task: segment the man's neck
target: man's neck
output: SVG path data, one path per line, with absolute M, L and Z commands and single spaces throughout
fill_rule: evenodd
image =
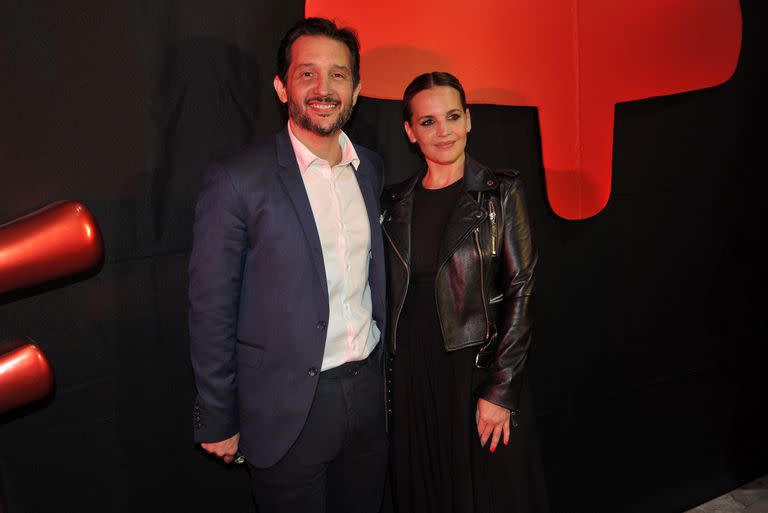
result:
M 310 150 L 313 154 L 322 159 L 327 161 L 331 166 L 335 166 L 341 161 L 342 153 L 339 143 L 339 130 L 327 136 L 317 134 L 301 127 L 292 121 L 289 126 L 295 137 Z

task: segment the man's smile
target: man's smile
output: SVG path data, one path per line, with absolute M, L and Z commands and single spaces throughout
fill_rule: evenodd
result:
M 316 99 L 311 99 L 306 102 L 306 105 L 313 110 L 318 112 L 324 114 L 328 113 L 337 108 L 340 103 L 341 102 L 333 100 L 322 98 L 318 98 Z

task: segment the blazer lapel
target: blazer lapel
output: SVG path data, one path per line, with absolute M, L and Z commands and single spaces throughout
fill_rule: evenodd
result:
M 379 315 L 374 311 L 379 327 L 383 332 L 385 319 L 385 276 L 383 238 L 380 220 L 379 194 L 374 185 L 375 181 L 372 172 L 372 165 L 366 158 L 361 158 L 358 169 L 354 172 L 365 204 L 370 226 L 371 264 L 369 268 L 369 281 L 373 299 L 374 309 L 378 304 Z
M 371 248 L 374 253 L 381 248 L 374 245 L 374 239 L 380 239 L 381 232 L 379 221 L 379 208 L 378 197 L 373 188 L 373 181 L 369 169 L 370 165 L 366 160 L 361 159 L 358 169 L 354 173 L 363 197 L 369 220 L 370 225 L 371 243 Z
M 313 213 L 311 207 L 286 127 L 276 135 L 276 146 L 278 162 L 281 168 L 278 174 L 291 201 L 302 226 L 304 235 L 311 250 L 311 255 L 326 301 L 328 297 L 328 293 L 326 275 L 324 267 L 322 248 Z

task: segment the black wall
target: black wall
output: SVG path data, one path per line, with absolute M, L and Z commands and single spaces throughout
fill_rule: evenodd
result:
M 95 213 L 104 234 L 107 255 L 102 266 L 86 280 L 60 282 L 0 296 L 0 338 L 27 334 L 39 343 L 55 367 L 57 392 L 49 400 L 0 417 L 0 490 L 7 512 L 252 511 L 245 472 L 210 460 L 191 444 L 192 377 L 188 360 L 186 321 L 186 265 L 191 239 L 192 210 L 201 173 L 209 160 L 234 151 L 253 137 L 276 131 L 284 121 L 271 86 L 275 51 L 282 33 L 304 13 L 302 1 L 156 1 L 151 2 L 4 0 L 0 3 L 0 224 L 61 198 L 81 200 Z M 739 66 L 732 81 L 713 89 L 617 105 L 614 145 L 613 193 L 606 209 L 593 219 L 569 223 L 555 216 L 546 204 L 536 109 L 474 105 L 470 152 L 487 164 L 519 168 L 525 178 L 540 258 L 536 307 L 536 345 L 530 372 L 550 493 L 555 513 L 680 512 L 768 472 L 764 328 L 761 298 L 766 285 L 765 252 L 758 246 L 765 231 L 764 99 L 765 21 L 757 15 L 760 0 L 743 0 L 744 38 Z M 418 160 L 402 134 L 398 103 L 363 98 L 348 129 L 354 139 L 382 153 L 389 165 L 389 183 L 413 173 Z

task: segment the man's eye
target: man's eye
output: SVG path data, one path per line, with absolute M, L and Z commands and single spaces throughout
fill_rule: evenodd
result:
M 343 80 L 345 77 L 345 75 L 341 73 L 334 73 L 333 76 L 336 80 L 337 79 Z

